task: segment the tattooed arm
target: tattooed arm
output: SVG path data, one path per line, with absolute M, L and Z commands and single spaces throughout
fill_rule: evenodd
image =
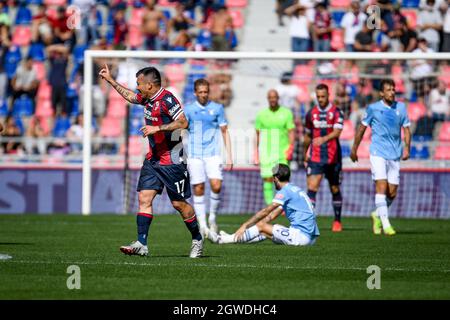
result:
M 133 104 L 136 104 L 140 102 L 137 99 L 136 94 L 132 90 L 128 89 L 121 85 L 114 79 L 113 79 L 111 75 L 108 67 L 106 63 L 104 68 L 100 71 L 99 75 L 109 83 L 124 99 Z

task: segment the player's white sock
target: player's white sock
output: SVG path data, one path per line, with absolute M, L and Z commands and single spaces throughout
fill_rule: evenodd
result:
M 391 226 L 389 221 L 388 214 L 388 209 L 386 199 L 386 195 L 382 194 L 376 194 L 375 197 L 375 202 L 377 214 L 380 218 L 383 226 L 383 229 L 387 229 Z
M 214 193 L 212 190 L 210 193 L 210 205 L 209 218 L 208 220 L 210 225 L 212 224 L 216 224 L 216 215 L 220 202 L 220 194 L 218 193 Z
M 249 242 L 260 235 L 259 230 L 255 224 L 254 226 L 250 227 L 251 228 L 246 229 L 239 242 Z
M 195 194 L 193 198 L 194 202 L 194 209 L 196 214 L 197 220 L 199 224 L 199 228 L 207 228 L 205 207 L 204 196 L 195 196 Z
M 265 236 L 261 234 L 258 235 L 258 236 L 247 242 L 248 243 L 255 243 L 260 242 L 266 240 L 266 236 Z

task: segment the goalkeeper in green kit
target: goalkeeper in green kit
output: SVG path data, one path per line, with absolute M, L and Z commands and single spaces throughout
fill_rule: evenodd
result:
M 269 107 L 258 112 L 255 122 L 256 136 L 256 141 L 254 155 L 254 161 L 256 165 L 260 165 L 260 173 L 263 180 L 263 185 L 264 197 L 266 204 L 270 204 L 274 198 L 272 168 L 279 163 L 287 165 L 292 158 L 294 149 L 295 135 L 295 127 L 293 114 L 291 110 L 285 107 L 279 105 L 279 96 L 276 90 L 272 89 L 268 91 L 267 99 L 268 97 Z

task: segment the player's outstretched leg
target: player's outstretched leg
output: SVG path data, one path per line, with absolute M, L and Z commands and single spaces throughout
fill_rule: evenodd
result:
M 390 223 L 388 216 L 389 213 L 386 199 L 386 195 L 382 194 L 376 194 L 375 199 L 375 201 L 377 209 L 377 214 L 381 221 L 384 234 L 391 236 L 396 234 L 395 230 L 393 228 Z

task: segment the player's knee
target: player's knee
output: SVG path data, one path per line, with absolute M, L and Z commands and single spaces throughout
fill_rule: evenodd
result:
M 397 195 L 397 190 L 388 190 L 387 194 L 387 198 L 388 197 L 391 199 L 395 199 Z
M 330 186 L 330 189 L 332 194 L 336 194 L 340 193 L 340 189 L 339 186 Z
M 205 190 L 205 186 L 204 183 L 200 183 L 202 184 L 197 184 L 193 186 L 194 191 L 194 195 L 199 196 L 205 195 L 204 194 Z
M 189 208 L 190 206 L 187 202 L 183 201 L 172 201 L 172 205 L 177 211 L 182 213 L 186 212 Z
M 139 207 L 142 208 L 151 208 L 152 204 L 152 197 L 151 195 L 147 195 L 142 193 L 139 193 Z
M 221 182 L 219 181 L 220 182 L 215 182 L 211 183 L 211 190 L 215 193 L 220 193 L 221 189 Z

